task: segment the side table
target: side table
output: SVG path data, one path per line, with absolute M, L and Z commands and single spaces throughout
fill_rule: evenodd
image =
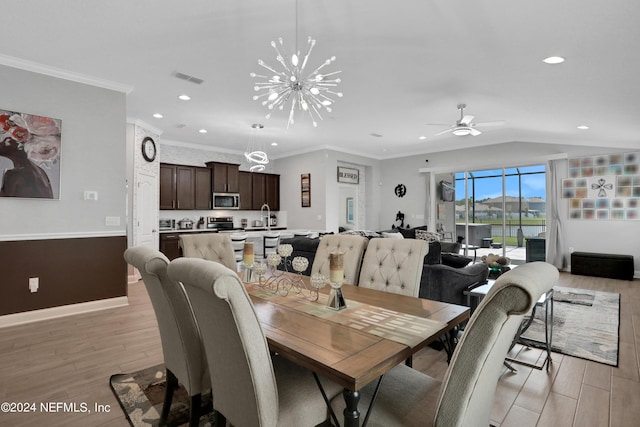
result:
M 466 244 L 462 244 L 461 246 L 462 250 L 467 249 L 467 251 L 473 250 L 474 252 L 473 262 L 475 263 L 477 258 L 477 249 L 481 248 L 480 247 L 476 245 Z
M 538 307 L 542 307 L 544 311 L 545 341 L 543 344 L 546 351 L 546 357 L 541 366 L 512 358 L 506 358 L 505 365 L 511 370 L 516 371 L 508 362 L 516 363 L 540 370 L 544 368 L 549 369 L 549 365 L 552 361 L 551 354 L 551 349 L 553 334 L 553 289 L 551 289 L 541 296 L 534 306 L 530 314 L 525 316 L 514 338 L 511 348 L 516 344 L 520 344 L 526 346 L 531 346 L 535 342 L 522 336 L 531 325 Z M 482 285 L 468 288 L 463 292 L 467 297 L 467 304 L 471 309 L 471 314 L 473 311 L 495 283 L 495 280 L 489 279 L 487 283 Z M 472 307 L 472 296 L 475 300 Z

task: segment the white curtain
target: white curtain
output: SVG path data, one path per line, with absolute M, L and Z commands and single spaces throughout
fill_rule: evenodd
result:
M 566 167 L 566 160 L 550 160 L 547 165 L 547 171 L 546 175 L 547 181 L 546 214 L 547 218 L 546 235 L 546 260 L 555 266 L 559 269 L 563 269 L 566 265 L 565 262 L 562 238 L 562 221 L 559 213 L 558 204 L 562 202 L 561 195 L 561 180 L 558 172 L 561 167 Z

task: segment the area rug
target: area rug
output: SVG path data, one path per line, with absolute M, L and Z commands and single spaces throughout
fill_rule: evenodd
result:
M 124 412 L 133 427 L 141 427 L 158 426 L 164 398 L 166 383 L 165 368 L 162 364 L 129 374 L 120 374 L 112 375 L 110 379 L 110 385 Z M 174 392 L 172 405 L 168 420 L 167 426 L 188 426 L 190 406 L 190 398 L 185 388 L 181 387 Z M 202 395 L 202 403 L 201 414 L 205 414 L 200 419 L 200 427 L 214 427 L 211 396 L 209 392 Z
M 555 286 L 554 291 L 554 307 L 552 351 L 601 363 L 614 366 L 618 366 L 619 324 L 619 304 L 620 294 L 613 293 Z M 544 309 L 538 306 L 534 320 L 529 328 L 522 336 L 527 339 L 542 343 L 541 348 L 545 340 L 544 317 Z

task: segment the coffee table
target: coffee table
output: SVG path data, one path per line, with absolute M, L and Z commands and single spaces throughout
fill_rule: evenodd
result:
M 522 336 L 531 325 L 535 317 L 536 309 L 541 306 L 544 310 L 545 338 L 544 346 L 547 354 L 541 365 L 534 364 L 513 358 L 506 358 L 505 365 L 514 372 L 515 370 L 508 362 L 512 362 L 540 370 L 544 368 L 549 369 L 549 365 L 552 361 L 551 354 L 551 349 L 553 334 L 553 288 L 541 296 L 534 306 L 530 314 L 526 315 L 517 332 L 512 344 L 511 349 L 516 344 L 520 344 L 528 347 L 537 341 L 522 337 Z M 495 280 L 489 279 L 486 284 L 474 287 L 467 288 L 463 293 L 467 296 L 467 304 L 471 309 L 472 314 L 473 311 L 495 283 Z M 472 308 L 471 299 L 473 297 L 477 301 Z

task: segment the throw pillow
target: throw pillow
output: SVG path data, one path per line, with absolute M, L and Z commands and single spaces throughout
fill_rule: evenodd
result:
M 382 237 L 387 238 L 391 238 L 402 239 L 405 237 L 399 232 L 382 232 Z
M 415 230 L 416 238 L 416 239 L 420 239 L 428 241 L 426 242 L 440 241 L 440 236 L 436 233 L 424 230 Z

